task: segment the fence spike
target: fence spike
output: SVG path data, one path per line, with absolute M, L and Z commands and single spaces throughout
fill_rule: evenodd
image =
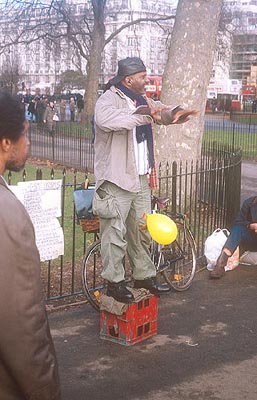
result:
M 11 183 L 12 174 L 10 170 L 8 173 L 8 185 L 12 184 Z
M 37 167 L 36 174 L 36 180 L 42 180 L 42 170 L 38 168 Z

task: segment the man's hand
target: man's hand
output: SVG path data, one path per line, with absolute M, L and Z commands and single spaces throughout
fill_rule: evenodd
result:
M 195 110 L 181 110 L 176 112 L 174 118 L 172 122 L 172 124 L 178 124 L 187 122 L 190 119 L 189 116 L 193 116 L 198 114 L 199 112 Z
M 167 110 L 171 108 L 168 106 L 162 105 L 157 107 L 151 108 L 151 114 L 152 118 L 156 121 L 160 121 L 161 120 L 161 116 L 160 112 L 163 110 Z
M 252 223 L 249 225 L 249 229 L 252 230 L 254 230 L 256 234 L 257 232 L 257 223 Z

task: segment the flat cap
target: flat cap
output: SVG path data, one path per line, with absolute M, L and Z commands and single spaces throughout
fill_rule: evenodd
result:
M 146 68 L 143 62 L 140 58 L 136 57 L 128 57 L 124 59 L 123 59 L 118 62 L 118 71 L 116 76 L 109 81 L 110 85 L 114 85 L 120 82 L 127 76 L 128 76 L 141 72 L 145 72 Z

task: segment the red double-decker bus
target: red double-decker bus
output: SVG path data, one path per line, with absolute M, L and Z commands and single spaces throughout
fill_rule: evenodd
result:
M 243 85 L 242 88 L 242 100 L 245 101 L 250 101 L 256 98 L 256 86 L 250 85 Z
M 148 76 L 149 80 L 149 84 L 145 86 L 147 98 L 148 97 L 152 97 L 154 100 L 158 100 L 160 97 L 162 86 L 162 77 L 160 76 Z

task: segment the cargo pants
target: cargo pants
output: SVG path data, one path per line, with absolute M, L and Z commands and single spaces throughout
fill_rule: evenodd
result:
M 107 180 L 96 190 L 93 202 L 93 212 L 99 216 L 100 220 L 101 250 L 101 257 L 103 266 L 102 277 L 110 282 L 119 282 L 124 280 L 125 274 L 123 263 L 124 256 L 127 252 L 132 269 L 134 279 L 138 280 L 142 280 L 156 275 L 156 270 L 150 256 L 150 248 L 151 238 L 147 229 L 145 229 L 146 221 L 142 216 L 151 212 L 151 194 L 147 175 L 141 175 L 140 180 L 141 190 L 137 193 L 124 190 Z

